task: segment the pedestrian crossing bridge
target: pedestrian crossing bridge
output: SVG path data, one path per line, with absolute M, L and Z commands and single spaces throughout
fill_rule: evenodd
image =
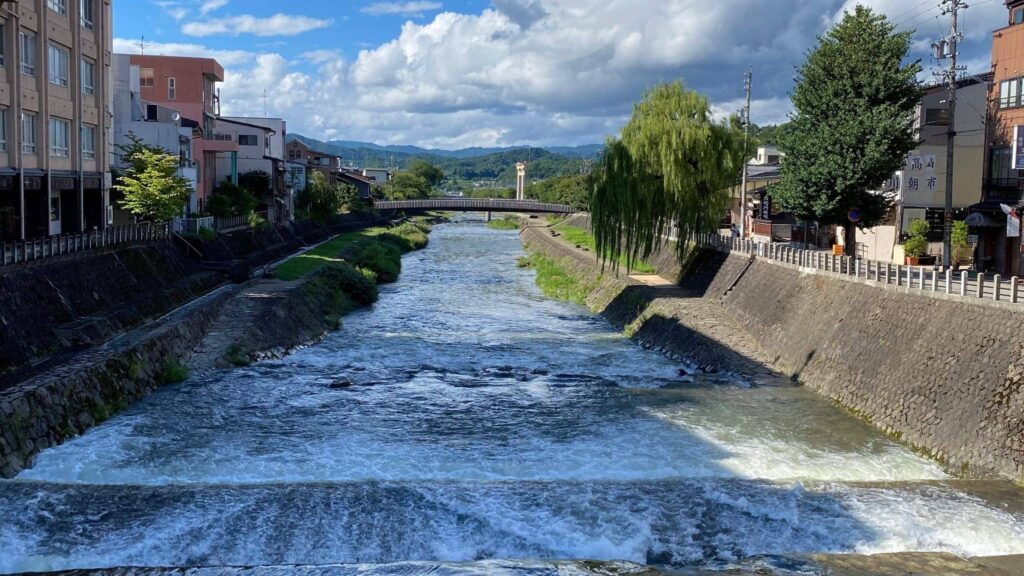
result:
M 373 207 L 378 210 L 385 211 L 431 211 L 500 212 L 571 214 L 577 211 L 569 205 L 539 202 L 530 200 L 459 198 L 433 198 L 429 199 L 388 201 L 375 201 Z

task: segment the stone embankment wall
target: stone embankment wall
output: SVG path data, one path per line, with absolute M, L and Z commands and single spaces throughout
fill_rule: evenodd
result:
M 527 248 L 553 256 L 579 277 L 600 280 L 588 303 L 644 343 L 682 358 L 708 370 L 724 370 L 758 378 L 770 374 L 803 383 L 889 433 L 943 461 L 951 471 L 974 477 L 1000 476 L 1024 482 L 1024 332 L 1024 314 L 966 301 L 937 299 L 803 271 L 795 267 L 707 250 L 698 251 L 679 274 L 679 286 L 662 289 L 639 286 L 601 271 L 593 255 L 583 255 L 550 236 L 547 228 L 524 229 L 522 236 Z M 664 277 L 672 276 L 674 265 L 662 254 L 655 258 Z
M 71 361 L 56 369 L 0 391 L 0 476 L 10 478 L 29 465 L 36 453 L 81 433 L 167 382 L 169 363 L 188 356 L 207 331 L 223 304 L 232 294 L 225 289 L 191 305 L 162 320 L 159 325 L 126 334 L 91 351 L 78 355 Z
M 223 281 L 218 274 L 202 271 L 200 266 L 169 243 L 163 242 L 65 258 L 58 258 L 9 267 L 0 272 L 0 364 L 2 373 L 61 351 L 94 345 L 206 293 Z

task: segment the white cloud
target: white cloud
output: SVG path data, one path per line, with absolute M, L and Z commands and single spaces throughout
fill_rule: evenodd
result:
M 177 0 L 159 0 L 152 2 L 159 7 L 168 15 L 175 20 L 179 21 L 185 18 L 188 13 L 188 9 L 181 5 L 181 3 Z
M 146 41 L 145 46 L 145 53 L 149 55 L 159 55 L 210 58 L 214 58 L 224 66 L 238 66 L 247 65 L 257 60 L 257 53 L 241 50 L 221 50 L 211 49 L 203 45 L 186 43 L 163 43 Z M 114 53 L 139 54 L 142 50 L 139 40 L 115 38 L 113 42 Z
M 442 3 L 434 1 L 415 0 L 411 1 L 399 2 L 394 1 L 376 2 L 370 4 L 359 10 L 363 13 L 371 15 L 390 15 L 413 16 L 422 16 L 427 12 L 436 11 L 442 8 Z
M 234 16 L 197 22 L 189 22 L 182 26 L 182 31 L 185 35 L 204 37 L 218 35 L 224 35 L 237 36 L 241 34 L 250 34 L 258 36 L 291 36 L 301 34 L 309 31 L 328 27 L 333 24 L 333 19 L 321 19 L 298 15 L 276 14 L 270 17 L 262 18 L 249 15 Z
M 200 12 L 202 15 L 206 15 L 211 12 L 215 11 L 226 6 L 229 2 L 229 0 L 206 0 L 201 3 Z
M 424 23 L 407 22 L 395 39 L 364 50 L 349 60 L 328 49 L 305 51 L 302 56 L 265 54 L 230 65 L 222 93 L 224 109 L 233 115 L 262 114 L 262 92 L 266 89 L 271 114 L 286 117 L 292 134 L 441 147 L 602 143 L 604 136 L 617 134 L 631 113 L 633 103 L 654 83 L 679 79 L 707 94 L 718 117 L 733 113 L 741 106 L 743 73 L 752 66 L 755 82 L 752 118 L 760 126 L 786 121 L 794 68 L 842 8 L 845 0 L 780 0 L 770 4 L 744 0 L 603 0 L 494 0 L 494 7 L 475 14 L 440 13 Z M 963 60 L 981 68 L 988 53 L 983 33 L 967 44 Z M 967 13 L 968 30 L 1000 27 L 1006 14 L 989 14 L 990 23 L 982 22 L 983 9 Z M 867 0 L 883 6 L 894 15 L 921 5 L 920 0 Z M 285 53 L 287 46 L 253 49 Z

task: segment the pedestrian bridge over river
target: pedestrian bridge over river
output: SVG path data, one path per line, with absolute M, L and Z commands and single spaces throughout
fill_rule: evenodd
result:
M 461 198 L 431 198 L 433 199 L 389 201 L 376 201 L 373 205 L 376 210 L 427 211 L 431 210 L 477 212 L 512 212 L 570 214 L 578 211 L 568 205 L 548 203 L 526 200 Z

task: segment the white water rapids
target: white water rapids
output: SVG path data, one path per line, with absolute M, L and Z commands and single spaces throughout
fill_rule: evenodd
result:
M 435 227 L 429 248 L 405 257 L 400 282 L 384 288 L 378 305 L 345 318 L 343 327 L 322 342 L 285 359 L 221 372 L 160 390 L 109 421 L 64 445 L 44 451 L 15 481 L 0 482 L 0 572 L 119 566 L 198 566 L 475 561 L 489 559 L 595 559 L 678 565 L 716 565 L 751 555 L 817 552 L 947 551 L 967 556 L 1024 553 L 1024 506 L 1012 485 L 950 481 L 937 465 L 894 443 L 805 389 L 683 378 L 674 362 L 633 344 L 604 321 L 581 308 L 545 298 L 534 285 L 532 272 L 513 265 L 523 251 L 514 232 L 490 231 L 478 222 Z

